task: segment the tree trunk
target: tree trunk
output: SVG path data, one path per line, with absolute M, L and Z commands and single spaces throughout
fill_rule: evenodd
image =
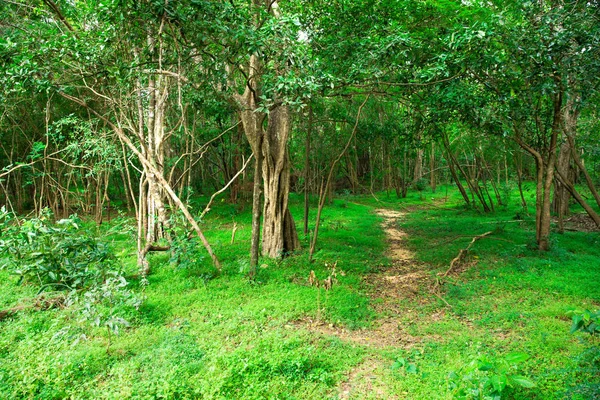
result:
M 449 141 L 447 136 L 444 132 L 443 138 L 443 142 L 445 150 L 446 160 L 448 164 L 452 177 L 463 198 L 468 206 L 472 204 L 465 189 L 461 182 L 459 177 L 456 171 L 456 165 L 457 163 L 452 153 L 451 153 Z
M 545 174 L 546 174 L 543 186 L 543 192 L 541 216 L 541 220 L 539 224 L 540 229 L 538 242 L 539 250 L 546 251 L 550 249 L 550 240 L 549 242 L 551 218 L 550 217 L 551 195 L 551 190 L 554 179 L 554 175 L 556 156 L 558 135 L 562 120 L 561 116 L 562 94 L 558 94 L 554 100 L 554 114 L 550 142 L 548 152 Z
M 259 80 L 261 72 L 261 63 L 256 55 L 251 55 L 248 69 L 255 71 L 256 77 L 250 81 L 243 94 L 234 96 L 241 109 L 240 115 L 246 136 L 255 155 L 261 150 L 263 158 L 262 169 L 264 198 L 263 217 L 263 255 L 274 258 L 280 257 L 299 248 L 300 244 L 293 219 L 288 207 L 290 176 L 290 164 L 288 150 L 288 145 L 290 130 L 290 115 L 288 105 L 277 105 L 267 114 L 257 111 L 259 104 Z M 265 118 L 268 118 L 266 132 L 263 127 Z
M 556 171 L 558 178 L 564 186 L 569 192 L 584 209 L 590 217 L 594 222 L 599 229 L 600 227 L 600 216 L 587 203 L 576 190 L 571 182 L 569 181 L 567 176 L 563 175 L 561 171 L 557 169 Z
M 544 149 L 544 155 L 523 141 L 516 127 L 515 126 L 516 134 L 515 139 L 519 145 L 533 156 L 536 162 L 536 239 L 539 250 L 546 251 L 550 249 L 551 205 L 551 190 L 554 179 L 558 136 L 562 122 L 562 115 L 561 111 L 562 101 L 562 93 L 558 93 L 553 99 L 553 117 L 548 147 Z
M 267 129 L 262 147 L 264 159 L 263 165 L 264 199 L 263 243 L 263 254 L 273 258 L 282 256 L 299 248 L 300 244 L 293 219 L 288 207 L 290 171 L 290 164 L 288 150 L 288 142 L 290 130 L 290 122 L 289 108 L 285 106 L 280 106 L 270 112 Z
M 310 167 L 310 154 L 311 140 L 313 125 L 313 112 L 312 105 L 309 105 L 309 114 L 307 134 L 306 138 L 305 147 L 305 155 L 304 176 L 305 180 L 304 185 L 304 219 L 303 221 L 304 235 L 308 237 L 308 226 L 309 214 L 310 202 L 309 195 Z
M 435 143 L 433 142 L 431 143 L 430 164 L 430 185 L 433 193 L 436 191 L 436 186 L 435 165 Z
M 421 179 L 423 174 L 422 170 L 423 162 L 423 153 L 424 153 L 423 149 L 417 149 L 416 152 L 414 170 L 413 183 L 415 183 Z
M 259 255 L 260 233 L 261 203 L 261 174 L 263 157 L 261 151 L 257 151 L 255 154 L 255 165 L 253 189 L 252 218 L 251 250 L 250 267 L 250 279 L 255 279 L 258 263 Z M 257 147 L 259 150 L 262 146 L 262 136 L 257 138 Z
M 594 185 L 593 181 L 581 159 L 576 149 L 574 140 L 571 136 L 567 135 L 567 139 L 571 142 L 570 148 L 571 148 L 573 159 L 581 172 L 583 173 L 589 188 L 599 208 L 600 206 L 600 196 Z

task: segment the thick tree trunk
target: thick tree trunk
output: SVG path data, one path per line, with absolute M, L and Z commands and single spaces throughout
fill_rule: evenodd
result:
M 251 254 L 250 265 L 250 279 L 254 279 L 256 275 L 259 256 L 260 233 L 261 203 L 261 181 L 262 177 L 261 174 L 263 157 L 260 150 L 255 153 L 255 165 L 253 189 L 252 218 Z M 262 137 L 258 137 L 257 147 L 262 148 Z
M 290 164 L 288 150 L 288 142 L 290 130 L 290 118 L 288 106 L 279 106 L 269 114 L 269 119 L 265 139 L 262 146 L 264 159 L 263 166 L 264 199 L 263 244 L 263 254 L 273 257 L 279 257 L 299 248 L 300 244 L 293 219 L 288 207 L 290 171 Z
M 575 99 L 571 97 L 562 111 L 563 115 L 563 128 L 566 140 L 561 145 L 560 150 L 556 164 L 557 171 L 569 180 L 571 170 L 571 166 L 570 162 L 572 153 L 571 146 L 571 141 L 567 139 L 569 137 L 574 138 L 576 132 L 577 122 L 579 114 L 575 107 Z M 571 195 L 569 190 L 561 179 L 557 179 L 555 187 L 553 206 L 553 211 L 557 213 L 561 222 L 564 216 L 568 215 L 569 211 L 569 202 Z
M 415 163 L 414 168 L 413 183 L 415 183 L 421 179 L 423 175 L 422 168 L 423 170 L 423 156 L 424 150 L 419 148 L 416 151 Z
M 257 81 L 261 70 L 260 62 L 256 56 L 251 56 L 249 68 L 257 73 L 256 77 L 246 88 L 244 94 L 235 97 L 241 108 L 240 116 L 246 136 L 255 155 L 261 150 L 263 158 L 262 166 L 263 188 L 264 196 L 262 240 L 263 255 L 274 258 L 283 256 L 299 248 L 300 244 L 294 222 L 288 207 L 290 176 L 290 164 L 288 150 L 288 145 L 290 130 L 290 115 L 288 106 L 282 105 L 275 106 L 267 115 L 257 111 L 258 105 L 259 86 Z M 266 118 L 268 118 L 266 131 L 262 126 Z M 253 232 L 254 238 L 259 232 Z

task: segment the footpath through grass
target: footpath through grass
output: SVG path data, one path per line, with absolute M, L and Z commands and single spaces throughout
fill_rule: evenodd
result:
M 247 281 L 250 216 L 249 209 L 223 203 L 215 208 L 203 226 L 224 266 L 223 273 L 217 275 L 200 249 L 178 265 L 165 254 L 152 255 L 149 285 L 141 286 L 135 275 L 134 241 L 123 219 L 101 227 L 100 234 L 111 243 L 131 275 L 131 286 L 146 299 L 140 311 L 126 311 L 131 327 L 112 337 L 105 329 L 92 327 L 70 308 L 21 312 L 0 322 L 0 399 L 111 398 L 303 399 L 368 398 L 451 399 L 462 385 L 475 387 L 486 373 L 470 373 L 469 364 L 484 357 L 492 364 L 501 364 L 508 353 L 528 353 L 528 360 L 518 363 L 518 373 L 536 382 L 535 388 L 504 389 L 505 398 L 529 399 L 592 398 L 600 392 L 600 352 L 586 336 L 569 334 L 570 320 L 565 314 L 569 307 L 596 309 L 600 306 L 600 238 L 598 233 L 568 232 L 553 235 L 553 250 L 544 254 L 532 249 L 533 217 L 510 205 L 487 216 L 461 206 L 452 188 L 435 192 L 414 193 L 401 200 L 384 195 L 340 198 L 324 210 L 320 240 L 313 265 L 306 262 L 307 237 L 302 252 L 279 261 L 262 260 L 256 284 Z M 440 290 L 442 301 L 423 283 L 415 296 L 397 298 L 398 329 L 411 337 L 410 345 L 384 346 L 361 344 L 309 327 L 308 321 L 367 333 L 379 323 L 370 288 L 363 278 L 392 263 L 385 255 L 386 238 L 374 209 L 385 208 L 407 211 L 400 228 L 408 234 L 403 242 L 427 268 L 432 281 L 473 237 L 489 230 L 494 234 L 476 243 L 465 264 L 448 277 Z M 35 296 L 35 287 L 18 285 L 15 278 L 0 270 L 0 310 L 18 305 Z M 319 290 L 307 284 L 311 269 L 319 279 L 326 279 L 337 262 L 337 284 L 329 291 Z M 292 197 L 292 211 L 297 221 L 301 221 L 301 199 Z M 234 222 L 238 227 L 234 243 L 230 243 Z

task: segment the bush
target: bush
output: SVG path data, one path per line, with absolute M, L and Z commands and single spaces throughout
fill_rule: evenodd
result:
M 0 211 L 0 268 L 6 268 L 12 273 L 19 276 L 19 282 L 25 281 L 40 285 L 39 292 L 47 290 L 77 290 L 99 285 L 111 277 L 115 278 L 121 275 L 121 268 L 115 257 L 107 246 L 79 228 L 81 220 L 75 215 L 52 224 L 49 212 L 45 212 L 41 217 L 17 222 L 3 207 Z

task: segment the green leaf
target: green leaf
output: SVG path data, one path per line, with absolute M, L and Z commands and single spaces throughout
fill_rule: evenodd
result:
M 583 324 L 583 317 L 580 315 L 574 315 L 572 319 L 573 322 L 571 327 L 570 332 L 572 334 L 579 330 Z
M 529 359 L 529 355 L 525 353 L 519 352 L 512 352 L 514 353 L 509 353 L 505 358 L 506 361 L 512 364 L 513 363 L 520 363 L 525 361 Z
M 499 393 L 503 391 L 507 385 L 508 381 L 507 382 L 507 377 L 504 375 L 495 375 L 491 377 L 490 381 L 494 391 L 499 392 Z
M 406 360 L 403 358 L 401 357 L 397 359 L 392 366 L 392 369 L 395 370 L 399 369 L 405 366 L 406 364 Z
M 488 362 L 483 362 L 479 365 L 478 369 L 481 371 L 488 371 L 493 369 L 493 364 L 492 364 Z
M 406 368 L 407 373 L 416 374 L 417 372 L 417 368 L 415 364 L 413 363 L 411 363 L 407 365 Z
M 513 375 L 509 377 L 509 382 L 513 385 L 520 386 L 526 388 L 532 388 L 536 386 L 535 383 L 523 376 L 519 375 Z

